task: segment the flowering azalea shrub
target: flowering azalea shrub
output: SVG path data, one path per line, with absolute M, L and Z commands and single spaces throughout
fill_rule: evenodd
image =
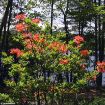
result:
M 2 63 L 3 61 L 4 66 L 9 68 L 8 74 L 9 78 L 5 79 L 5 82 L 10 89 L 10 96 L 14 101 L 15 103 L 19 103 L 36 102 L 40 105 L 48 103 L 59 102 L 63 95 L 68 94 L 74 94 L 78 92 L 88 86 L 88 81 L 92 79 L 96 76 L 97 72 L 95 71 L 90 72 L 86 71 L 87 66 L 87 61 L 90 53 L 88 49 L 83 48 L 83 43 L 85 43 L 85 39 L 82 36 L 78 35 L 73 38 L 73 40 L 70 40 L 68 45 L 64 42 L 66 41 L 61 40 L 61 37 L 65 37 L 65 34 L 61 33 L 59 33 L 56 35 L 51 35 L 47 33 L 46 35 L 45 31 L 47 29 L 43 29 L 38 25 L 41 21 L 39 18 L 31 19 L 27 17 L 23 14 L 19 14 L 16 18 L 18 22 L 15 27 L 17 32 L 17 35 L 12 38 L 21 46 L 15 46 L 15 48 L 11 48 L 8 52 L 8 54 L 4 53 L 3 54 Z M 72 77 L 69 76 L 71 75 Z
M 105 61 L 100 62 L 99 60 L 97 63 L 97 70 L 102 73 L 105 72 Z

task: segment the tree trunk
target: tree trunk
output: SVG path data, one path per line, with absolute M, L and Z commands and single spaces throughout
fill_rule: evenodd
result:
M 53 22 L 53 18 L 54 14 L 53 16 L 53 10 L 54 0 L 51 0 L 51 29 L 50 34 L 52 35 Z
M 2 56 L 2 51 L 4 51 L 5 50 L 6 52 L 6 47 L 8 46 L 5 46 L 9 43 L 6 43 L 6 39 L 8 42 L 8 35 L 6 34 L 9 34 L 10 20 L 11 16 L 8 14 L 12 14 L 10 13 L 12 10 L 12 6 L 13 0 L 8 0 L 8 2 L 4 15 L 1 23 L 0 32 L 0 42 L 1 40 L 0 45 L 0 70 L 1 74 L 0 79 L 1 82 L 0 83 L 2 84 L 4 76 L 3 77 L 4 71 L 3 69 L 5 68 L 3 68 L 1 60 Z M 8 24 L 8 30 L 7 27 L 7 22 Z M 9 16 L 10 16 L 10 17 L 9 18 Z

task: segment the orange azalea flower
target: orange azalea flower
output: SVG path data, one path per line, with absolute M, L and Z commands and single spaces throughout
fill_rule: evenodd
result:
M 33 43 L 26 43 L 26 47 L 27 49 L 31 49 L 35 48 L 36 50 L 36 45 Z
M 62 43 L 58 42 L 53 42 L 53 46 L 56 47 L 60 47 L 60 44 Z
M 30 40 L 32 39 L 25 39 L 25 44 L 27 49 L 31 49 L 35 47 L 36 45 Z
M 33 24 L 34 23 L 38 23 L 36 24 L 40 23 L 41 20 L 39 18 L 36 18 L 32 19 Z
M 28 49 L 32 49 L 33 45 L 32 47 L 32 44 L 27 44 L 26 47 Z
M 25 31 L 27 28 L 27 26 L 26 25 L 22 23 L 18 23 L 16 26 L 16 30 L 19 32 Z
M 39 41 L 39 37 L 40 35 L 39 34 L 35 34 L 33 38 L 35 41 Z
M 24 40 L 26 44 L 31 44 L 32 43 L 30 39 L 26 39 Z
M 49 46 L 49 48 L 52 48 L 50 49 L 55 48 L 59 48 L 60 47 L 60 43 L 58 42 L 52 42 Z
M 68 64 L 69 62 L 69 60 L 67 59 L 62 59 L 58 62 L 61 64 Z
M 79 36 L 75 36 L 74 38 L 74 42 L 77 44 L 82 44 L 80 43 L 84 42 L 84 38 L 78 35 Z
M 67 46 L 63 44 L 63 45 L 60 46 L 59 51 L 63 53 L 66 53 L 67 51 Z
M 34 45 L 36 44 L 31 45 L 33 44 L 28 44 L 27 43 L 26 48 L 32 52 L 34 51 L 40 53 L 44 51 L 44 49 L 39 46 Z
M 53 42 L 47 47 L 54 50 L 59 51 L 60 43 L 58 42 Z
M 40 43 L 44 43 L 45 41 L 44 37 L 43 39 L 42 37 L 38 42 Z
M 10 53 L 12 54 L 16 54 L 17 57 L 19 57 L 23 55 L 23 53 L 20 49 L 16 48 L 12 48 L 11 50 L 10 48 Z
M 105 61 L 99 62 L 101 61 L 97 62 L 97 70 L 100 72 L 105 72 Z
M 82 50 L 80 51 L 81 55 L 86 56 L 87 56 L 89 55 L 89 51 L 87 50 Z
M 19 14 L 15 16 L 15 19 L 20 20 L 24 20 L 26 17 L 26 15 L 24 14 Z
M 51 45 L 53 47 L 60 47 L 60 43 L 58 42 L 52 42 Z
M 67 51 L 67 46 L 59 42 L 52 42 L 49 46 L 50 49 L 57 49 L 55 50 L 63 53 L 66 53 Z
M 30 33 L 24 33 L 22 34 L 23 38 L 31 38 L 32 36 L 32 34 Z

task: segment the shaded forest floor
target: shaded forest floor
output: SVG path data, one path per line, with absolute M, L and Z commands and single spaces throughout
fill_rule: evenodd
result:
M 80 91 L 82 92 L 78 92 L 80 93 L 73 95 L 75 94 L 69 94 L 67 93 L 63 95 L 63 101 L 62 105 L 105 105 L 105 87 L 101 88 L 93 88 L 89 87 L 88 89 L 82 90 Z M 10 93 L 10 89 L 8 88 L 0 88 L 0 93 L 6 93 L 6 94 Z M 52 104 L 55 105 L 60 105 L 58 104 L 54 103 L 56 104 Z

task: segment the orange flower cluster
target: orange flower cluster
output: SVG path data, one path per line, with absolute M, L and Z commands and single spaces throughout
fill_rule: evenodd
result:
M 16 48 L 12 48 L 11 50 L 10 48 L 10 54 L 14 54 L 18 57 L 22 56 L 23 55 L 23 51 L 19 50 L 21 49 Z
M 26 16 L 25 14 L 19 14 L 15 16 L 15 19 L 18 20 L 23 20 L 27 17 Z
M 79 36 L 75 36 L 74 38 L 74 42 L 77 44 L 82 44 L 80 43 L 84 42 L 84 38 L 78 35 Z
M 22 34 L 23 38 L 32 38 L 32 33 L 24 33 Z
M 29 51 L 30 52 L 32 52 L 32 50 L 36 50 L 34 51 L 41 53 L 39 52 L 43 52 L 43 48 L 41 48 L 41 47 L 36 45 L 33 41 L 34 40 L 29 39 L 25 39 L 26 47 Z
M 16 29 L 18 32 L 22 32 L 26 30 L 27 28 L 27 26 L 26 25 L 22 23 L 19 23 L 16 25 Z
M 40 35 L 39 34 L 35 34 L 33 38 L 34 40 L 40 43 L 44 43 L 45 41 L 45 39 L 44 38 L 40 38 Z
M 97 70 L 100 72 L 105 72 L 105 61 L 99 62 L 101 61 L 97 62 Z
M 66 51 L 68 50 L 66 45 L 59 42 L 52 42 L 49 46 L 50 49 L 55 49 L 57 51 L 64 53 L 68 52 Z
M 53 49 L 54 48 L 59 48 L 60 46 L 60 42 L 52 42 L 49 46 L 49 48 Z
M 36 46 L 31 39 L 27 39 L 23 40 L 25 41 L 26 48 L 30 50 L 33 48 L 37 47 Z
M 31 20 L 33 21 L 32 22 L 37 24 L 40 23 L 41 20 L 39 18 L 35 18 Z
M 59 47 L 59 51 L 63 53 L 66 53 L 67 51 L 67 47 L 63 44 Z
M 28 50 L 31 50 L 36 47 L 35 45 L 28 43 L 27 42 L 26 47 Z
M 35 34 L 33 37 L 33 38 L 35 41 L 39 41 L 40 35 L 39 34 Z
M 86 56 L 87 56 L 89 55 L 89 51 L 87 50 L 82 50 L 80 51 L 81 55 Z
M 59 64 L 68 64 L 69 62 L 69 60 L 67 59 L 61 59 L 59 62 Z

